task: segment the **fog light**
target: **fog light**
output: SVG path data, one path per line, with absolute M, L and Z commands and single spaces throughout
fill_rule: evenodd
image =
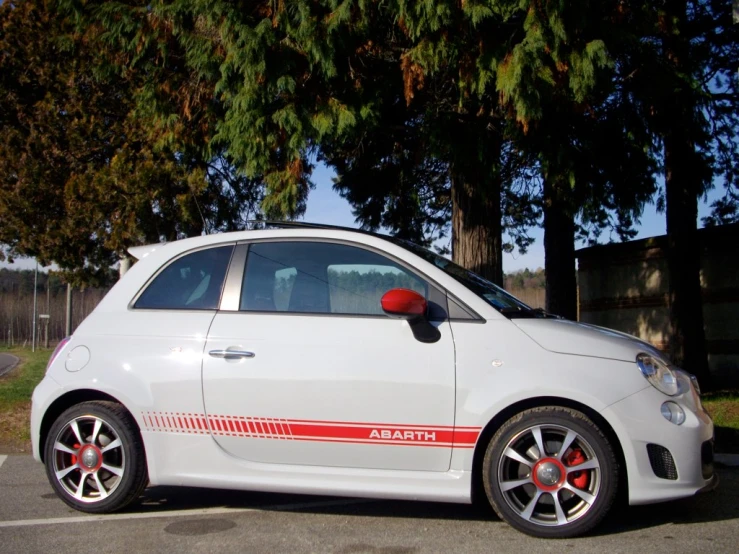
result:
M 682 408 L 677 404 L 671 401 L 667 401 L 662 404 L 661 408 L 661 412 L 663 416 L 666 420 L 671 422 L 677 425 L 681 425 L 685 420 L 685 414 Z

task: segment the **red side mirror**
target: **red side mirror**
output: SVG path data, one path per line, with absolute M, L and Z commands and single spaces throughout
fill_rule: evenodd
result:
M 381 305 L 384 312 L 392 316 L 409 319 L 425 315 L 427 308 L 427 303 L 425 298 L 417 292 L 408 289 L 396 288 L 385 293 L 381 299 Z

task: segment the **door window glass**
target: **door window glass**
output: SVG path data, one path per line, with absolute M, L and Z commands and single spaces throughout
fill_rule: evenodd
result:
M 147 287 L 135 303 L 134 308 L 153 309 L 218 309 L 223 283 L 233 248 L 233 245 L 196 251 L 179 258 L 165 268 Z
M 388 258 L 368 250 L 340 244 L 305 242 L 271 242 L 254 244 L 249 249 L 241 298 L 241 310 L 369 315 L 383 315 L 380 299 L 389 290 L 396 288 L 406 288 L 414 290 L 427 297 L 427 284 L 404 268 Z
M 329 295 L 332 313 L 361 314 L 368 314 L 379 315 L 383 314 L 380 301 L 383 295 L 388 291 L 395 288 L 404 288 L 414 290 L 422 295 L 426 296 L 425 283 L 395 265 L 391 265 L 389 260 L 382 258 L 378 261 L 384 263 L 366 264 L 333 264 L 328 267 L 328 275 Z
M 294 283 L 298 272 L 294 266 L 289 268 L 279 269 L 275 273 L 273 296 L 276 310 L 279 311 L 287 311 Z

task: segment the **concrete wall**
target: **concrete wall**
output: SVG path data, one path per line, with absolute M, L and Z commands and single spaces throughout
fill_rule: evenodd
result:
M 664 236 L 624 243 L 603 245 L 577 250 L 580 321 L 620 330 L 647 340 L 663 351 L 669 350 L 668 278 L 665 254 L 666 240 Z M 703 289 L 704 319 L 710 369 L 717 382 L 726 386 L 739 385 L 739 224 L 699 230 L 701 249 L 701 280 Z

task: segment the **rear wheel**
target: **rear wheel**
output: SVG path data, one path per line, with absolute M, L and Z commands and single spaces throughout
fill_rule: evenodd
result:
M 96 401 L 82 403 L 71 407 L 58 417 L 49 432 L 45 446 L 45 459 L 47 475 L 52 486 L 63 501 L 78 510 L 93 513 L 109 512 L 121 509 L 140 496 L 148 482 L 145 455 L 138 428 L 130 415 L 121 405 L 111 402 Z
M 488 446 L 483 465 L 483 480 L 488 499 L 499 516 L 514 527 L 532 536 L 558 538 L 572 537 L 586 532 L 598 524 L 611 507 L 616 495 L 618 480 L 618 465 L 612 447 L 600 429 L 583 413 L 563 407 L 549 406 L 527 410 L 513 417 L 500 428 Z

